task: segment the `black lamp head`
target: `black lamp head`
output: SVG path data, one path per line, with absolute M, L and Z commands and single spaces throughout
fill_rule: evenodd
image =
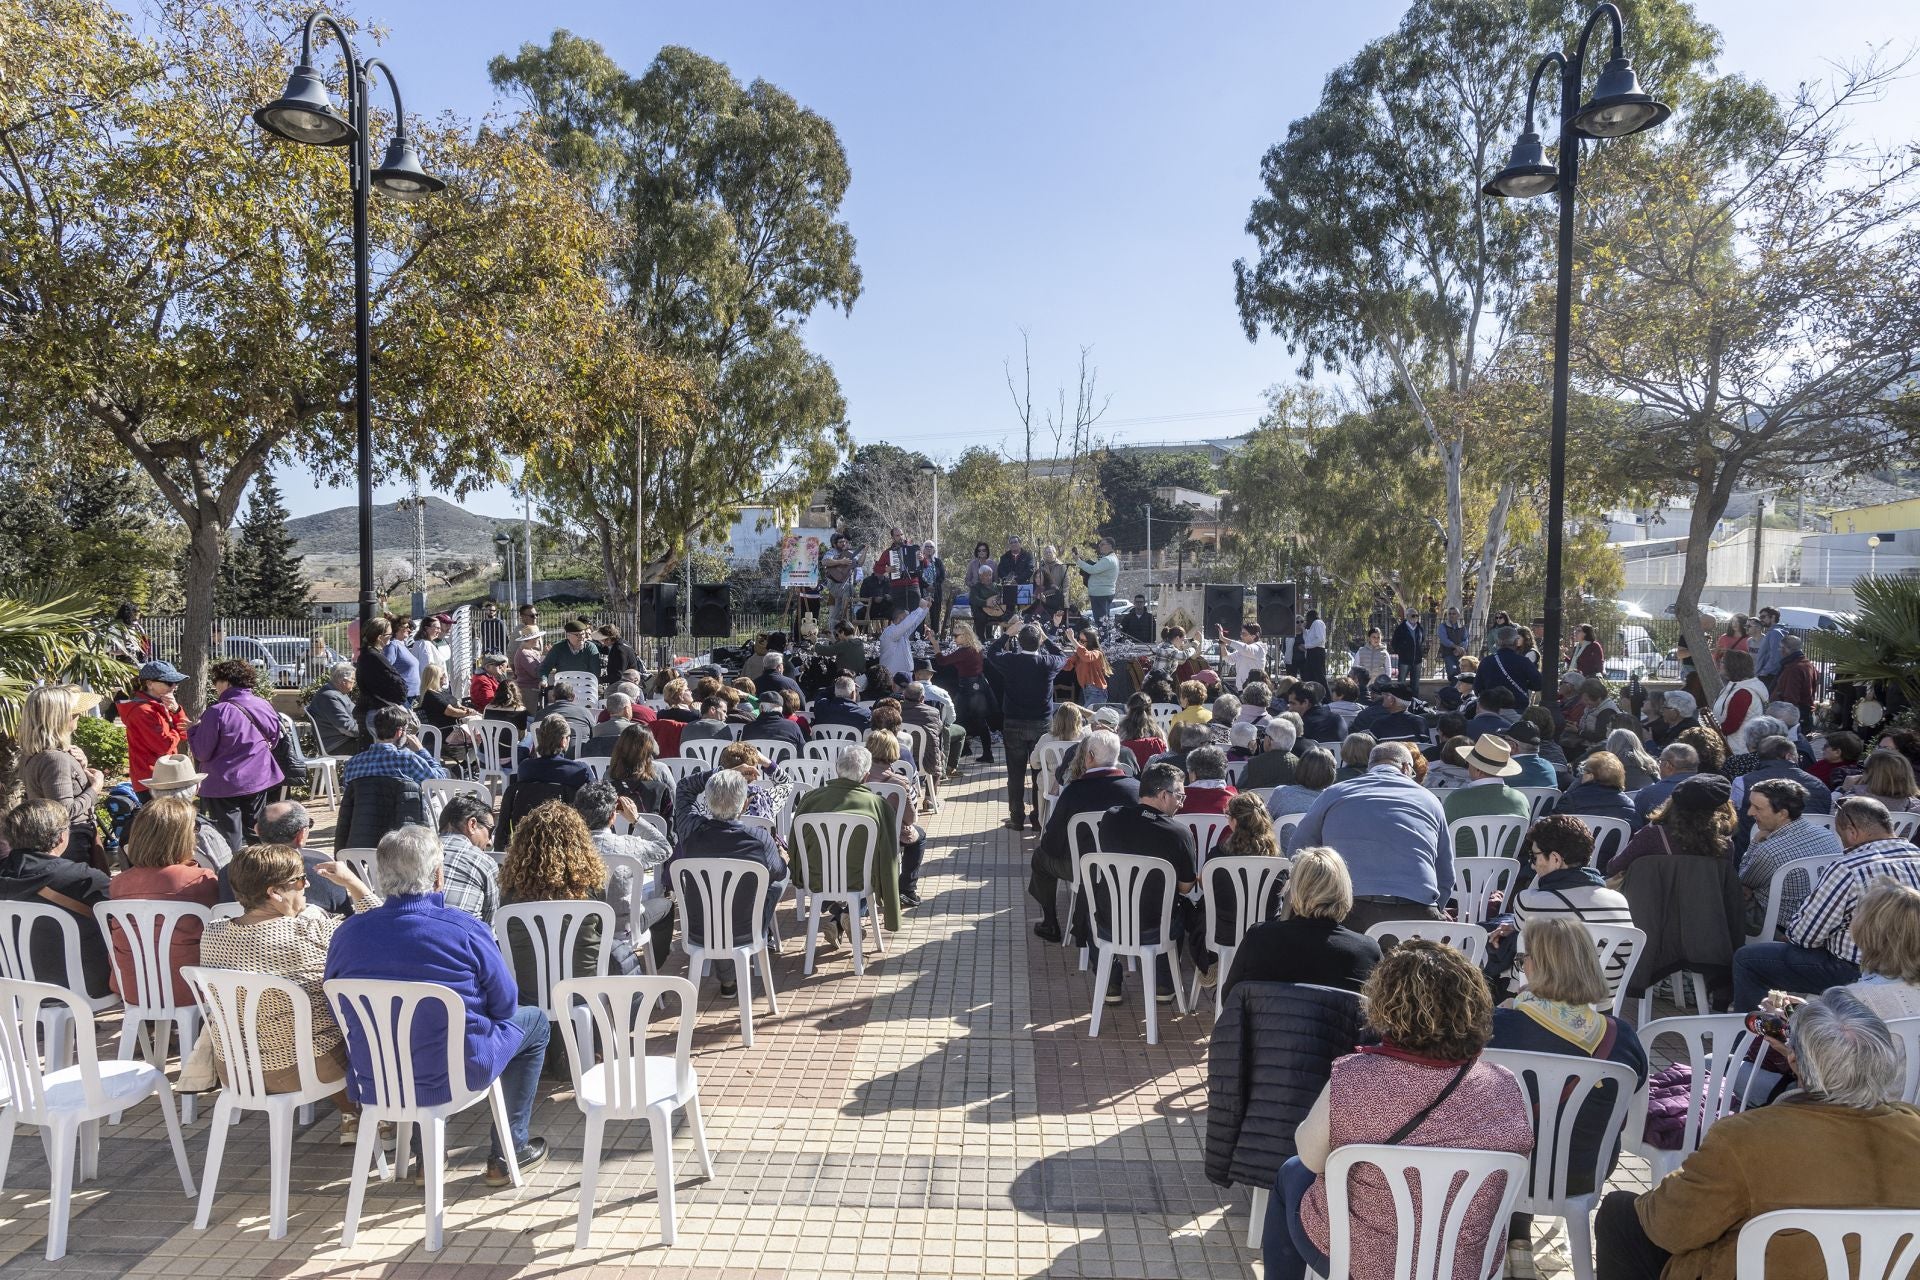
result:
M 373 187 L 387 197 L 404 202 L 418 199 L 445 189 L 446 182 L 426 172 L 413 145 L 402 132 L 389 143 L 382 164 L 373 171 L 371 176 Z
M 1512 149 L 1507 165 L 1483 186 L 1483 193 L 1490 196 L 1521 199 L 1547 194 L 1557 189 L 1559 182 L 1558 168 L 1546 161 L 1542 140 L 1537 132 L 1530 130 L 1521 135 Z
M 255 112 L 252 119 L 264 130 L 286 140 L 310 145 L 339 146 L 351 142 L 356 135 L 352 125 L 334 109 L 326 86 L 311 66 L 303 62 L 296 67 L 289 79 L 286 90 L 279 99 Z
M 1671 108 L 1642 91 L 1629 59 L 1617 55 L 1606 64 L 1597 82 L 1593 96 L 1574 117 L 1572 124 L 1574 130 L 1588 137 L 1601 138 L 1622 137 L 1657 126 L 1671 115 Z

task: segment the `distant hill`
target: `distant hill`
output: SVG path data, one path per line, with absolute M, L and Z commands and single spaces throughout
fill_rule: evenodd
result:
M 426 542 L 429 554 L 487 560 L 496 556 L 494 536 L 501 527 L 518 523 L 472 513 L 440 498 L 429 496 L 425 501 Z M 300 555 L 326 559 L 355 556 L 358 552 L 357 507 L 345 506 L 288 521 L 286 525 Z M 411 508 L 398 508 L 391 501 L 377 505 L 373 516 L 375 551 L 411 557 L 416 549 L 415 515 Z

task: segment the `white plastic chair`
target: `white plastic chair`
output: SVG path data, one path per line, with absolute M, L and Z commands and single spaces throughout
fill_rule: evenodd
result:
M 1242 794 L 1247 794 L 1256 797 L 1265 808 L 1272 794 L 1278 787 L 1242 787 L 1238 788 Z
M 1767 1043 L 1746 1030 L 1744 1013 L 1680 1016 L 1654 1020 L 1638 1028 L 1638 1036 L 1652 1059 L 1657 1039 L 1669 1036 L 1682 1040 L 1691 1074 L 1681 1145 L 1676 1151 L 1654 1147 L 1643 1140 L 1648 1103 L 1645 1089 L 1637 1095 L 1624 1137 L 1626 1148 L 1644 1157 L 1650 1165 L 1652 1182 L 1657 1182 L 1678 1167 L 1698 1147 L 1706 1131 L 1715 1123 L 1763 1094 L 1754 1081 L 1751 1063 L 1763 1053 Z
M 712 769 L 718 767 L 720 754 L 730 743 L 724 740 L 712 739 L 704 739 L 690 742 L 685 741 L 681 743 L 680 754 L 681 758 L 697 762 L 701 768 Z
M 1802 899 L 1812 891 L 1826 867 L 1844 855 L 1834 854 L 1795 859 L 1778 867 L 1770 878 L 1767 891 L 1765 915 L 1760 932 L 1747 938 L 1748 944 L 1774 941 L 1781 922 L 1782 906 L 1788 881 L 1797 876 L 1806 876 L 1807 887 Z
M 1593 1280 L 1593 1250 L 1590 1217 L 1600 1196 L 1604 1193 L 1608 1162 L 1632 1107 L 1637 1085 L 1635 1072 L 1624 1064 L 1570 1055 L 1486 1049 L 1482 1060 L 1510 1070 L 1529 1099 L 1535 1142 L 1527 1180 L 1514 1210 L 1520 1213 L 1565 1220 L 1569 1254 L 1576 1280 Z M 1576 1171 L 1572 1147 L 1576 1120 L 1587 1101 L 1607 1082 L 1614 1086 L 1613 1098 L 1591 1166 Z M 1567 1191 L 1574 1172 L 1586 1173 L 1589 1191 L 1575 1195 Z
M 801 758 L 805 760 L 831 763 L 849 742 L 834 740 L 823 741 L 815 740 L 807 743 Z M 858 739 L 856 744 L 864 740 Z
M 95 903 L 95 918 L 110 953 L 114 953 L 125 1000 L 117 1057 L 123 1061 L 134 1058 L 137 1045 L 145 1051 L 146 1060 L 165 1072 L 172 1029 L 178 1027 L 182 1062 L 190 1055 L 201 1029 L 200 1007 L 190 1000 L 183 1003 L 175 999 L 172 947 L 178 929 L 188 920 L 198 921 L 202 929 L 212 920 L 208 909 L 195 903 L 132 899 Z M 115 948 L 115 930 L 124 936 L 129 961 L 122 969 Z M 195 1098 L 188 1096 L 182 1100 L 183 1117 L 190 1122 L 195 1118 Z M 109 1123 L 118 1124 L 118 1113 L 113 1114 Z
M 933 777 L 944 771 L 941 756 L 941 743 L 936 741 L 932 731 L 921 725 L 903 724 L 901 730 L 911 746 L 914 763 L 922 774 Z
M 705 770 L 711 767 L 694 758 L 684 757 L 664 757 L 653 760 L 653 766 L 656 772 L 664 775 L 670 786 L 675 787 L 688 776 Z
M 628 914 L 628 935 L 646 973 L 653 974 L 657 972 L 651 944 L 651 930 L 644 926 L 645 887 L 652 879 L 641 858 L 631 854 L 602 852 L 600 856 L 610 872 L 609 888 L 613 871 L 624 869 L 628 872 L 630 888 L 629 900 L 626 905 Z
M 1159 702 L 1151 704 L 1151 714 L 1165 727 L 1172 718 L 1179 713 L 1182 708 L 1178 704 Z
M 1801 820 L 1805 821 L 1812 825 L 1822 827 L 1829 830 L 1834 830 L 1834 815 L 1830 813 L 1824 813 L 1804 812 Z
M 619 835 L 631 835 L 637 832 L 667 843 L 672 844 L 672 835 L 667 823 L 660 815 L 648 812 L 640 812 L 633 820 L 617 813 L 610 822 L 610 830 Z
M 554 672 L 553 681 L 556 686 L 566 686 L 572 689 L 577 704 L 589 710 L 597 709 L 600 699 L 599 681 L 590 673 L 575 671 Z
M 1638 1000 L 1635 1025 L 1644 1025 L 1652 1020 L 1653 1000 L 1656 990 L 1664 987 L 1670 990 L 1674 1003 L 1685 1009 L 1689 981 L 1697 1013 L 1703 1015 L 1711 1013 L 1711 1004 L 1704 976 L 1700 973 L 1686 970 L 1677 970 L 1659 982 L 1648 986 Z
M 1220 1016 L 1223 1006 L 1221 990 L 1240 941 L 1249 929 L 1268 918 L 1266 907 L 1278 882 L 1291 873 L 1291 861 L 1285 857 L 1222 856 L 1209 860 L 1201 873 L 1205 919 L 1205 943 L 1216 953 L 1215 1018 Z M 1221 889 L 1230 885 L 1234 899 L 1233 919 L 1223 921 L 1220 915 Z M 1189 1002 L 1197 1008 L 1200 1001 L 1200 973 L 1195 973 Z
M 1906 811 L 1889 812 L 1891 831 L 1894 836 L 1910 841 L 1920 837 L 1920 812 Z
M 515 750 L 519 733 L 511 723 L 482 717 L 468 719 L 466 726 L 474 737 L 481 765 L 481 780 L 487 784 L 497 780 L 503 790 L 509 774 L 516 768 Z
M 708 963 L 732 960 L 738 997 L 743 1046 L 752 1046 L 752 976 L 756 959 L 772 1016 L 780 1013 L 767 949 L 768 935 L 760 922 L 767 917 L 766 904 L 770 887 L 766 869 L 758 864 L 731 858 L 683 858 L 673 864 L 675 905 L 679 918 L 680 946 L 688 958 L 691 976 L 696 985 L 704 976 Z M 750 925 L 744 936 L 734 928 L 736 903 L 744 894 L 750 903 Z M 698 902 L 704 941 L 696 941 L 690 928 L 689 905 Z
M 1449 823 L 1449 837 L 1456 856 L 1495 857 L 1516 857 L 1530 823 L 1528 818 L 1515 815 L 1477 815 L 1456 819 Z M 1463 834 L 1470 835 L 1473 842 L 1471 855 L 1461 853 L 1461 838 Z
M 1528 823 L 1536 821 L 1554 804 L 1561 798 L 1562 794 L 1559 788 L 1550 786 L 1513 787 L 1527 799 L 1529 807 Z
M 268 1239 L 283 1239 L 287 1230 L 292 1145 L 296 1111 L 340 1092 L 341 1082 L 321 1083 L 314 1068 L 312 1007 L 308 995 L 289 979 L 257 973 L 189 966 L 181 970 L 193 988 L 226 1067 L 227 1082 L 214 1100 L 194 1228 L 206 1230 L 213 1205 L 229 1130 L 244 1110 L 265 1113 L 269 1126 L 270 1222 Z M 287 1003 L 294 1023 L 293 1054 L 301 1083 L 295 1092 L 268 1092 L 258 1033 L 262 1003 L 269 998 Z
M 755 738 L 745 740 L 771 763 L 779 764 L 798 758 L 799 752 L 791 743 L 779 740 Z
M 793 781 L 801 788 L 810 789 L 823 785 L 835 776 L 832 762 L 808 758 L 784 761 L 779 767 L 781 777 Z M 834 744 L 841 747 L 846 744 Z
M 1378 942 L 1388 938 L 1403 941 L 1418 938 L 1442 943 L 1462 951 L 1477 966 L 1486 962 L 1487 930 L 1478 924 L 1438 920 L 1390 920 L 1374 923 L 1365 933 Z
M 1394 1202 L 1396 1217 L 1396 1260 L 1390 1273 L 1366 1276 L 1362 1280 L 1432 1280 L 1457 1274 L 1490 1275 L 1507 1245 L 1507 1226 L 1530 1168 L 1527 1155 L 1469 1149 L 1355 1144 L 1339 1147 L 1330 1155 L 1324 1177 L 1330 1228 L 1328 1280 L 1351 1280 L 1348 1175 L 1359 1165 L 1371 1165 L 1383 1175 Z M 1496 1176 L 1502 1181 L 1489 1235 L 1476 1262 L 1471 1255 L 1463 1262 L 1457 1260 L 1467 1214 L 1477 1196 Z
M 417 726 L 416 732 L 421 741 L 422 750 L 433 760 L 440 761 L 443 756 L 443 738 L 441 730 L 435 726 L 422 723 Z
M 1289 844 L 1295 830 L 1307 815 L 1304 811 L 1275 816 L 1273 822 L 1277 843 L 1283 852 L 1289 851 Z
M 1920 1105 L 1920 1016 L 1889 1020 L 1887 1025 L 1903 1048 L 1905 1072 L 1902 1099 L 1906 1103 Z
M 1148 1044 L 1159 1043 L 1155 959 L 1164 954 L 1169 962 L 1177 1006 L 1182 1015 L 1189 1011 L 1176 948 L 1170 937 L 1173 902 L 1178 890 L 1171 865 L 1161 858 L 1103 852 L 1080 855 L 1081 881 L 1089 895 L 1089 911 L 1099 958 L 1088 1037 L 1097 1037 L 1114 960 L 1118 955 L 1139 961 L 1144 973 L 1142 984 Z M 1147 887 L 1157 880 L 1161 885 L 1158 919 L 1151 921 L 1142 920 L 1142 903 Z M 1093 901 L 1104 889 L 1109 904 L 1107 927 L 1103 930 Z
M 879 900 L 873 891 L 876 857 L 881 842 L 878 824 L 870 816 L 847 813 L 814 813 L 794 815 L 791 863 L 797 908 L 806 910 L 806 939 L 803 974 L 813 974 L 822 901 L 837 901 L 847 905 L 846 922 L 855 976 L 864 975 L 863 915 L 870 915 L 877 951 L 886 952 Z M 818 850 L 819 879 L 814 883 L 809 848 Z M 857 856 L 859 888 L 854 888 Z
M 1621 1006 L 1623 995 L 1630 988 L 1631 978 L 1645 947 L 1646 933 L 1635 926 L 1596 923 L 1588 922 L 1585 927 L 1597 946 L 1597 957 L 1612 994 L 1601 1010 L 1610 1012 Z
M 683 1108 L 707 1179 L 715 1177 L 699 1105 L 697 1076 L 690 1056 L 698 989 L 682 977 L 615 977 L 567 979 L 555 985 L 554 1002 L 575 1012 L 560 1022 L 574 1070 L 574 1095 L 586 1119 L 575 1248 L 588 1248 L 606 1122 L 643 1119 L 648 1120 L 661 1214 L 661 1242 L 674 1245 L 676 1237 L 672 1135 L 672 1113 Z M 653 1008 L 666 995 L 679 1003 L 673 1056 L 648 1056 L 646 1049 Z M 592 1062 L 595 1038 L 605 1060 L 582 1071 L 578 1064 Z M 589 1026 L 598 1034 L 592 1040 L 585 1033 Z
M 1490 899 L 1495 892 L 1502 895 L 1503 905 L 1510 909 L 1512 887 L 1522 868 L 1518 859 L 1499 857 L 1457 857 L 1452 860 L 1455 876 L 1454 897 L 1457 917 L 1466 922 L 1477 922 L 1486 918 L 1490 909 Z
M 517 926 L 528 938 L 534 967 L 533 983 L 519 982 L 521 999 L 538 1006 L 551 1022 L 562 1021 L 562 1006 L 552 995 L 554 984 L 570 977 L 605 977 L 608 973 L 610 951 L 615 935 L 615 913 L 607 903 L 595 900 L 556 900 L 499 905 L 490 924 L 501 953 L 513 968 L 512 926 Z M 574 973 L 576 947 L 587 919 L 598 920 L 600 941 L 592 974 Z
M 587 767 L 594 781 L 604 780 L 609 758 L 602 756 L 579 756 L 578 761 Z
M 503 1092 L 497 1078 L 478 1091 L 468 1088 L 464 1051 L 465 1008 L 456 992 L 442 985 L 424 982 L 332 979 L 324 982 L 324 992 L 350 1045 L 357 1041 L 364 1047 L 373 1095 L 363 1101 L 341 1243 L 350 1248 L 356 1240 L 369 1170 L 374 1162 L 380 1123 L 393 1122 L 402 1137 L 396 1145 L 396 1175 L 406 1177 L 410 1154 L 405 1125 L 419 1124 L 425 1180 L 426 1250 L 435 1253 L 443 1246 L 446 1118 L 483 1101 L 489 1105 L 513 1187 L 523 1185 Z M 448 1101 L 424 1103 L 417 1088 L 413 1028 L 420 1009 L 430 1003 L 439 1003 L 444 1021 Z
M 491 810 L 494 804 L 495 798 L 490 787 L 484 782 L 461 779 L 430 778 L 422 781 L 419 785 L 430 815 L 436 825 L 448 800 L 459 794 L 472 794 Z
M 379 884 L 377 872 L 378 861 L 376 848 L 358 847 L 335 850 L 335 860 L 347 864 L 361 881 L 371 887 L 377 892 Z
M 1223 814 L 1188 813 L 1173 815 L 1173 821 L 1186 827 L 1194 840 L 1196 870 L 1203 870 L 1209 855 L 1225 835 L 1231 824 L 1231 820 Z
M 810 743 L 837 742 L 843 744 L 861 744 L 864 740 L 864 732 L 854 726 L 835 724 L 815 724 L 810 731 Z
M 1231 760 L 1226 763 L 1226 777 L 1237 789 L 1246 769 L 1247 761 L 1243 760 Z
M 1634 833 L 1632 824 L 1627 819 L 1587 815 L 1569 815 L 1575 817 L 1588 828 L 1593 838 L 1593 854 L 1589 865 L 1597 867 L 1619 853 L 1623 849 Z
M 84 971 L 81 952 L 79 920 L 72 913 L 46 902 L 28 901 L 24 902 L 0 902 L 0 977 L 27 983 L 42 982 L 32 959 L 32 938 L 37 929 L 53 928 L 60 932 L 65 974 L 76 984 Z M 40 1030 L 46 1050 L 47 1070 L 55 1071 L 73 1062 L 72 1047 L 77 1033 L 66 1004 L 50 1001 L 39 1006 Z M 73 993 L 93 1014 L 119 1007 L 121 998 L 112 993 L 90 998 L 82 992 Z
M 163 1072 L 152 1064 L 128 1061 L 98 1062 L 93 1010 L 85 999 L 54 985 L 0 978 L 0 1094 L 9 1099 L 0 1111 L 0 1187 L 9 1162 L 15 1125 L 25 1123 L 41 1127 L 49 1164 L 49 1223 L 45 1256 L 48 1261 L 60 1260 L 66 1252 L 73 1182 L 94 1179 L 98 1174 L 100 1120 L 150 1096 L 160 1103 L 182 1187 L 189 1198 L 195 1193 L 172 1091 Z M 44 1068 L 34 1042 L 34 1026 L 51 1023 L 74 1028 L 78 1045 L 75 1064 L 57 1069 Z M 46 1016 L 48 1005 L 60 1005 L 65 1017 L 50 1020 Z
M 1067 838 L 1071 880 L 1068 921 L 1071 926 L 1074 905 L 1079 901 L 1084 890 L 1081 875 L 1081 858 L 1082 854 L 1099 852 L 1099 825 L 1103 812 L 1094 811 L 1075 814 L 1068 819 Z M 1088 948 L 1078 948 L 1078 969 L 1083 972 L 1088 969 L 1089 959 Z M 1072 928 L 1063 929 L 1062 946 L 1072 946 Z
M 246 907 L 238 902 L 215 903 L 209 910 L 210 920 L 215 921 L 235 919 L 245 914 Z
M 1758 1280 L 1777 1273 L 1766 1269 L 1767 1248 L 1773 1237 L 1784 1230 L 1811 1234 L 1822 1255 L 1822 1276 L 1805 1275 L 1798 1280 L 1888 1280 L 1903 1280 L 1920 1266 L 1920 1221 L 1913 1210 L 1794 1209 L 1772 1211 L 1755 1216 L 1742 1225 L 1736 1244 L 1736 1273 L 1743 1280 Z M 1855 1272 L 1847 1255 L 1847 1242 L 1854 1241 L 1860 1265 Z

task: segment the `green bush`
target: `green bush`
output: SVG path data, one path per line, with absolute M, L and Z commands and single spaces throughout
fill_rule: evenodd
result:
M 80 718 L 74 734 L 74 741 L 82 750 L 91 766 L 100 770 L 110 782 L 127 776 L 129 759 L 125 729 L 120 724 L 90 715 Z

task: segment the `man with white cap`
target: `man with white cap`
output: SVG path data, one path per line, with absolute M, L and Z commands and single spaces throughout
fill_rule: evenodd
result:
M 1525 820 L 1530 812 L 1527 798 L 1506 784 L 1505 779 L 1519 774 L 1522 766 L 1512 758 L 1512 748 L 1508 740 L 1497 734 L 1482 734 L 1464 755 L 1469 782 L 1446 792 L 1443 808 L 1449 825 L 1465 817 L 1516 816 Z M 1483 852 L 1473 848 L 1470 836 L 1455 849 L 1458 856 L 1507 856 L 1512 850 L 1490 850 Z
M 1693 695 L 1683 690 L 1674 689 L 1664 692 L 1661 713 L 1648 725 L 1648 736 L 1656 748 L 1663 749 L 1674 741 L 1682 731 L 1698 725 L 1698 705 Z
M 158 757 L 147 781 L 147 791 L 151 797 L 175 796 L 191 803 L 197 801 L 199 784 L 207 775 L 196 770 L 193 759 L 184 753 Z M 196 814 L 195 863 L 217 872 L 229 864 L 234 851 L 220 829 L 202 815 Z

